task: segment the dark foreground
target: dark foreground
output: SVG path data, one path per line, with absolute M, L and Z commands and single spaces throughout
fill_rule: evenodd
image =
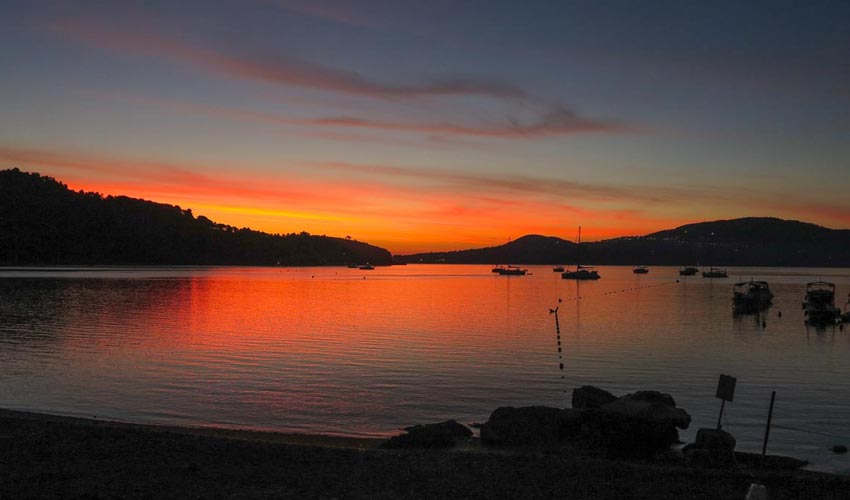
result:
M 601 460 L 534 453 L 490 452 L 473 448 L 462 451 L 412 451 L 376 449 L 376 441 L 202 429 L 186 429 L 122 424 L 0 410 L 0 498 L 83 498 L 87 499 L 140 498 L 252 498 L 387 498 L 463 498 L 678 499 L 744 499 L 750 483 L 758 481 L 766 485 L 770 499 L 850 499 L 850 478 L 802 471 L 792 472 L 700 470 L 683 466 Z

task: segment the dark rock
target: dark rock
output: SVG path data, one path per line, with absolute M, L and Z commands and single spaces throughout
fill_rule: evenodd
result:
M 735 456 L 737 464 L 746 467 L 773 470 L 795 470 L 808 465 L 807 461 L 801 460 L 791 457 L 779 455 L 769 455 L 763 456 L 760 454 L 736 451 Z
M 587 410 L 583 413 L 583 424 L 581 438 L 585 446 L 602 450 L 609 456 L 632 457 L 653 457 L 669 449 L 671 445 L 679 442 L 679 438 L 677 428 L 685 429 L 690 425 L 691 417 L 685 410 L 675 407 L 675 402 L 671 396 L 655 391 L 639 391 L 602 404 L 599 408 Z
M 598 408 L 617 399 L 618 398 L 609 392 L 594 386 L 587 385 L 574 389 L 572 393 L 572 409 L 583 409 Z
M 676 408 L 673 400 L 670 396 L 652 391 L 643 391 L 630 395 L 624 396 L 602 406 L 602 410 L 628 416 L 646 419 L 661 424 L 669 424 L 680 429 L 687 429 L 692 421 L 690 416 L 684 409 Z
M 674 425 L 666 421 L 656 421 L 637 414 L 620 413 L 602 408 L 582 412 L 582 427 L 579 442 L 585 450 L 601 452 L 610 457 L 623 457 L 646 458 L 653 457 L 659 453 L 669 449 L 671 445 L 678 442 L 678 433 Z
M 472 431 L 454 420 L 449 420 L 441 423 L 418 425 L 405 428 L 406 433 L 391 438 L 381 445 L 385 448 L 450 448 L 455 446 L 457 442 L 472 436 Z
M 722 468 L 733 467 L 736 465 L 735 447 L 736 441 L 734 437 L 725 431 L 707 428 L 700 428 L 697 433 L 696 441 L 691 445 L 686 446 L 683 450 L 683 454 L 687 462 L 700 467 Z
M 574 390 L 572 395 L 573 409 L 561 409 L 541 406 L 520 408 L 506 407 L 499 408 L 493 412 L 488 422 L 481 426 L 481 439 L 483 444 L 499 446 L 547 446 L 567 447 L 587 453 L 618 457 L 654 457 L 668 449 L 671 445 L 679 442 L 677 428 L 688 428 L 691 418 L 683 409 L 676 408 L 672 396 L 655 391 L 642 391 L 619 398 L 604 390 L 591 386 L 584 386 Z
M 531 407 L 499 407 L 491 415 L 489 420 L 481 426 L 480 435 L 483 444 L 494 446 L 549 446 L 558 444 L 578 434 L 580 427 L 579 413 L 572 410 L 540 406 Z
M 656 404 L 660 404 L 672 407 L 676 407 L 676 404 L 673 398 L 668 394 L 657 391 L 648 390 L 646 391 L 639 391 L 622 397 Z
M 831 449 L 834 453 L 839 454 L 844 454 L 848 452 L 848 450 L 847 446 L 841 445 L 836 445 L 831 448 Z

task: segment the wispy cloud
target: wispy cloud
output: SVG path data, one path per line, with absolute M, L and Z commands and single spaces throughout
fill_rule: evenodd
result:
M 697 196 L 693 190 L 682 188 L 661 188 L 645 189 L 641 186 L 624 186 L 612 184 L 585 183 L 554 178 L 531 177 L 512 174 L 492 175 L 469 173 L 431 168 L 357 164 L 344 162 L 311 162 L 304 164 L 316 168 L 329 169 L 367 175 L 408 179 L 415 181 L 428 181 L 471 193 L 488 193 L 542 195 L 571 200 L 615 201 L 620 203 L 641 202 L 661 203 L 685 200 Z
M 98 96 L 170 109 L 182 109 L 194 112 L 212 114 L 234 120 L 272 124 L 272 125 L 342 129 L 358 129 L 425 134 L 432 137 L 459 136 L 501 139 L 550 137 L 586 133 L 617 133 L 635 131 L 633 127 L 613 121 L 600 120 L 583 117 L 568 109 L 559 108 L 549 112 L 537 119 L 529 121 L 508 118 L 501 122 L 476 124 L 465 124 L 445 122 L 430 122 L 393 121 L 349 116 L 340 116 L 309 118 L 294 117 L 253 110 L 201 104 L 165 99 L 134 96 L 118 93 L 94 93 Z
M 518 119 L 508 118 L 505 123 L 474 125 L 451 123 L 420 123 L 384 121 L 345 116 L 314 119 L 311 124 L 399 131 L 418 132 L 440 135 L 454 135 L 488 137 L 498 138 L 555 136 L 582 133 L 605 132 L 621 132 L 632 130 L 628 126 L 618 123 L 582 117 L 573 111 L 565 108 L 559 108 L 548 112 L 538 119 L 524 122 Z
M 201 164 L 191 165 L 166 162 L 116 158 L 75 151 L 59 151 L 31 148 L 5 147 L 0 146 L 0 159 L 5 167 L 18 166 L 23 169 L 49 167 L 61 169 L 64 175 L 70 175 L 75 178 L 90 177 L 93 173 L 98 179 L 97 184 L 119 183 L 125 186 L 133 184 L 140 185 L 155 186 L 155 190 L 166 191 L 181 195 L 204 193 L 215 194 L 226 193 L 230 195 L 249 197 L 266 200 L 277 200 L 285 198 L 296 199 L 303 195 L 297 190 L 287 189 L 285 185 L 277 185 L 267 182 L 247 182 L 225 176 L 216 176 L 199 173 L 210 168 Z M 118 191 L 110 194 L 123 194 Z
M 53 31 L 109 50 L 161 57 L 187 64 L 213 73 L 246 80 L 378 98 L 392 99 L 431 96 L 474 95 L 511 99 L 527 98 L 526 92 L 518 86 L 508 83 L 474 76 L 456 75 L 428 78 L 418 83 L 392 83 L 366 77 L 355 71 L 332 67 L 303 59 L 291 54 L 281 53 L 235 53 L 214 50 L 183 40 L 157 33 L 119 30 L 91 22 L 77 22 L 62 20 L 48 24 Z

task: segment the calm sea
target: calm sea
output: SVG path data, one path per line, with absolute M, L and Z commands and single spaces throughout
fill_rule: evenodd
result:
M 363 271 L 345 268 L 138 268 L 0 269 L 0 407 L 149 423 L 235 427 L 359 436 L 384 436 L 403 426 L 452 418 L 465 422 L 483 422 L 498 405 L 569 405 L 571 388 L 590 383 L 618 394 L 650 388 L 670 393 L 695 419 L 682 439 L 691 440 L 697 427 L 716 425 L 720 402 L 713 397 L 719 373 L 739 378 L 733 403 L 727 404 L 723 427 L 736 435 L 739 449 L 760 451 L 771 391 L 778 392 L 768 452 L 810 459 L 816 469 L 850 473 L 850 456 L 831 454 L 830 446 L 850 443 L 850 329 L 806 327 L 800 306 L 807 280 L 826 279 L 837 284 L 837 300 L 842 306 L 850 289 L 849 269 L 729 269 L 730 279 L 680 278 L 676 268 L 653 267 L 648 275 L 635 275 L 626 267 L 602 267 L 599 282 L 564 281 L 547 266 L 531 266 L 532 276 L 503 277 L 492 274 L 489 266 L 411 265 Z M 752 278 L 768 280 L 776 296 L 773 307 L 761 316 L 733 316 L 731 304 L 732 283 Z M 549 311 L 558 305 L 563 355 L 558 357 L 554 316 Z

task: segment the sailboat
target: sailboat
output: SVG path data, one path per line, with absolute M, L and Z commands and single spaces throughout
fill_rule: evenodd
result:
M 576 269 L 566 271 L 561 274 L 562 279 L 583 280 L 596 280 L 600 279 L 600 276 L 595 268 L 591 266 L 584 266 L 577 264 Z M 581 228 L 579 225 L 577 247 L 577 256 L 576 261 L 580 262 L 581 229 Z

